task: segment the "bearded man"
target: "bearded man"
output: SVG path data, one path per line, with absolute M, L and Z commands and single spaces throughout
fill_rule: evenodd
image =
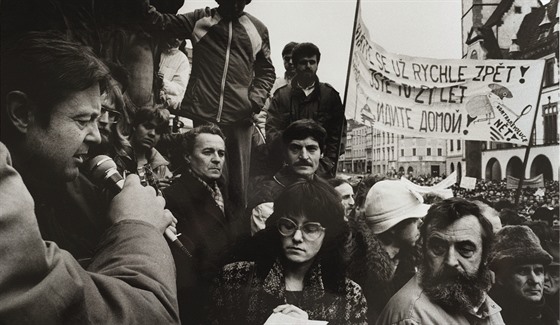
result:
M 482 214 L 476 204 L 459 198 L 451 198 L 433 204 L 426 215 L 421 231 L 421 237 L 423 241 L 423 263 L 418 273 L 399 291 L 392 297 L 377 320 L 377 324 L 504 324 L 500 313 L 501 308 L 486 294 L 492 283 L 492 278 L 486 262 L 493 239 L 492 225 Z

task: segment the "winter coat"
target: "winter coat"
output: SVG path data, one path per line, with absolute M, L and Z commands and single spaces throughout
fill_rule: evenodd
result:
M 287 302 L 283 269 L 277 260 L 271 267 L 267 268 L 252 262 L 239 262 L 226 265 L 216 280 L 212 297 L 213 304 L 209 313 L 209 324 L 264 324 L 274 308 Z M 326 320 L 331 325 L 337 325 L 367 324 L 366 314 L 367 310 L 366 301 L 358 284 L 345 278 L 343 287 L 337 288 L 337 292 L 332 292 L 325 288 L 321 265 L 316 263 L 308 272 L 304 280 L 303 297 L 301 303 L 298 307 L 307 312 L 310 320 Z
M 233 217 L 231 216 L 227 197 L 224 197 L 225 209 L 225 215 L 221 210 L 206 187 L 188 171 L 186 171 L 168 187 L 163 190 L 163 194 L 166 200 L 166 208 L 170 210 L 177 219 L 177 232 L 182 234 L 178 238 L 192 254 L 192 258 L 187 257 L 182 251 L 172 246 L 172 250 L 177 269 L 177 282 L 179 305 L 182 324 L 194 324 L 200 321 L 211 281 L 224 264 L 223 260 L 227 254 L 228 249 L 233 246 L 236 235 Z
M 265 25 L 250 14 L 243 12 L 239 17 L 231 19 L 222 17 L 216 8 L 207 8 L 184 14 L 176 15 L 158 13 L 152 6 L 150 17 L 153 27 L 170 33 L 181 39 L 189 38 L 193 45 L 193 57 L 191 74 L 181 110 L 189 118 L 213 122 L 223 125 L 237 124 L 241 122 L 249 123 L 253 113 L 258 113 L 262 108 L 275 80 L 274 68 L 270 56 L 270 49 L 268 31 Z
M 422 325 L 442 324 L 465 325 L 477 324 L 478 325 L 505 325 L 500 313 L 501 308 L 487 295 L 483 304 L 479 309 L 480 314 L 469 313 L 467 314 L 451 314 L 446 311 L 440 306 L 432 302 L 426 295 L 420 286 L 418 273 L 402 288 L 391 298 L 381 313 L 376 324 L 381 325 Z
M 324 156 L 335 162 L 337 161 L 339 154 L 341 138 L 346 121 L 345 119 L 344 110 L 339 94 L 332 86 L 326 83 L 321 83 L 316 78 L 315 88 L 309 96 L 306 96 L 304 92 L 297 86 L 297 78 L 294 78 L 291 83 L 278 89 L 274 94 L 269 107 L 266 125 L 267 142 L 273 146 L 272 152 L 277 151 L 281 143 L 281 134 L 292 122 L 302 119 L 312 119 L 322 126 L 327 131 L 327 137 L 325 143 Z
M 7 324 L 179 324 L 173 262 L 169 248 L 160 232 L 153 226 L 140 221 L 126 220 L 112 225 L 103 235 L 91 264 L 86 270 L 66 251 L 59 248 L 56 243 L 42 240 L 34 211 L 34 201 L 18 174 L 11 166 L 11 161 L 6 147 L 0 143 L 0 323 Z

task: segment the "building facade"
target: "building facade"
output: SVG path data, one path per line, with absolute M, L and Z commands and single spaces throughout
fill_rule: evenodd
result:
M 558 180 L 560 164 L 558 122 L 559 81 L 558 18 L 558 0 L 552 0 L 545 5 L 536 0 L 507 0 L 497 1 L 463 0 L 463 57 L 471 59 L 502 59 L 545 60 L 545 68 L 542 89 L 533 131 L 530 151 L 527 157 L 526 167 L 523 171 L 523 162 L 526 152 L 526 147 L 504 143 L 490 142 L 477 142 L 465 141 L 462 146 L 462 152 L 454 154 L 450 147 L 446 170 L 450 171 L 460 164 L 464 176 L 467 172 L 469 164 L 477 164 L 470 170 L 480 170 L 479 178 L 497 180 L 510 176 L 529 178 L 543 174 L 543 178 Z
M 347 134 L 347 143 L 345 153 L 340 159 L 339 172 L 358 174 L 374 174 L 392 176 L 400 174 L 406 174 L 414 176 L 424 176 L 428 175 L 439 176 L 446 174 L 445 158 L 447 153 L 445 140 L 432 138 L 413 138 L 378 130 L 372 127 L 357 123 L 353 120 L 349 120 Z

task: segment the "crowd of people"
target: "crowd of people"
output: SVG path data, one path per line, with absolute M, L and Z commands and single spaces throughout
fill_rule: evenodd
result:
M 287 325 L 315 319 L 335 324 L 558 324 L 559 267 L 558 240 L 558 182 L 548 183 L 544 193 L 524 188 L 519 209 L 510 202 L 512 192 L 499 182 L 478 182 L 476 190 L 466 191 L 454 185 L 452 191 L 420 191 L 418 186 L 436 186 L 440 179 L 398 180 L 369 175 L 356 184 L 334 176 L 346 128 L 344 109 L 338 91 L 316 77 L 322 53 L 314 43 L 288 43 L 281 52 L 286 72 L 276 79 L 266 25 L 243 10 L 252 0 L 217 0 L 218 6 L 176 15 L 183 1 L 91 1 L 87 2 L 2 0 L 1 4 L 0 264 L 0 324 L 263 324 L 270 319 Z M 181 131 L 172 115 L 191 118 L 194 127 Z M 181 49 L 183 39 L 189 39 L 193 47 L 192 67 Z

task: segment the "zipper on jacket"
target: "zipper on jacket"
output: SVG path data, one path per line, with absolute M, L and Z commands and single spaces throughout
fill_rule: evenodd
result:
M 232 35 L 232 21 L 230 21 L 229 26 L 228 45 L 227 45 L 225 61 L 223 74 L 221 84 L 221 89 L 218 113 L 216 120 L 219 124 L 220 121 L 224 103 L 225 91 L 226 80 L 229 63 L 231 49 Z

